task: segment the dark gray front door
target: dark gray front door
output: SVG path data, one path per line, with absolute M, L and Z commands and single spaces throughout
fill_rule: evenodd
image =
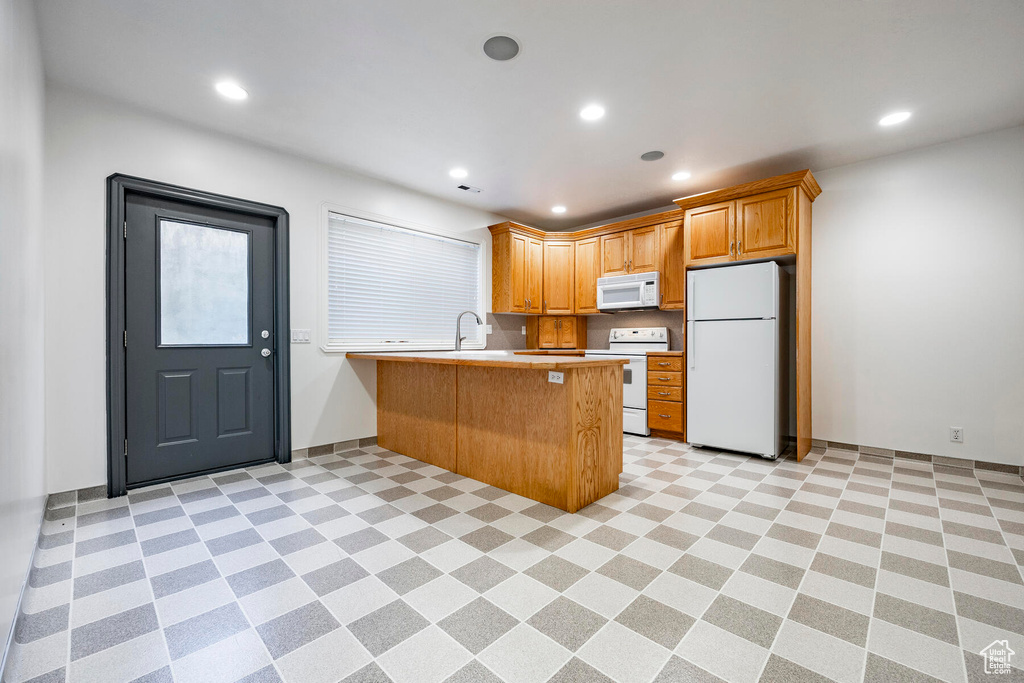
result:
M 133 486 L 275 458 L 274 367 L 275 237 L 272 219 L 144 195 L 128 194 L 125 205 L 125 299 L 127 486 Z

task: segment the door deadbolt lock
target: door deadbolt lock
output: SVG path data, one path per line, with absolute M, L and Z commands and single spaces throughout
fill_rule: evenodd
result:
M 265 348 L 261 350 L 261 356 L 265 358 L 269 357 L 272 353 L 270 349 L 266 348 Z
M 268 330 L 263 330 L 261 333 L 261 338 L 265 339 L 269 338 L 270 334 Z

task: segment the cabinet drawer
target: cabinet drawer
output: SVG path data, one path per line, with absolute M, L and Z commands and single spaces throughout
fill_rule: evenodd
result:
M 682 372 L 663 371 L 651 370 L 649 366 L 648 373 L 648 386 L 669 386 L 682 387 Z
M 682 372 L 683 357 L 653 356 L 649 356 L 647 360 L 649 372 L 659 372 L 663 371 Z
M 679 433 L 683 432 L 683 404 L 679 402 L 674 402 L 650 400 L 648 404 L 648 425 L 650 429 L 660 430 Z
M 682 401 L 682 388 L 670 386 L 648 386 L 648 399 L 654 401 Z

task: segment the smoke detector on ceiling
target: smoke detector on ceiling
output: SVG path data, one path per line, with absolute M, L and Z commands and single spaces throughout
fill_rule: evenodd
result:
M 472 186 L 462 184 L 457 186 L 458 189 L 466 191 L 473 193 L 481 193 L 483 189 Z

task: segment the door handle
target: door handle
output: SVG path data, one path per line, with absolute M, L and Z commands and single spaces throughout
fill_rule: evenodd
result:
M 262 357 L 266 358 L 272 355 L 272 351 L 268 348 L 263 348 L 260 353 Z
M 737 256 L 742 255 L 742 242 L 740 239 L 737 243 Z
M 632 259 L 629 259 L 629 263 L 628 268 L 631 272 L 632 269 Z
M 695 330 L 695 326 L 693 322 L 689 322 L 686 336 L 687 348 L 687 357 L 688 355 L 691 370 L 695 369 L 695 356 L 694 352 L 695 346 L 694 338 Z

